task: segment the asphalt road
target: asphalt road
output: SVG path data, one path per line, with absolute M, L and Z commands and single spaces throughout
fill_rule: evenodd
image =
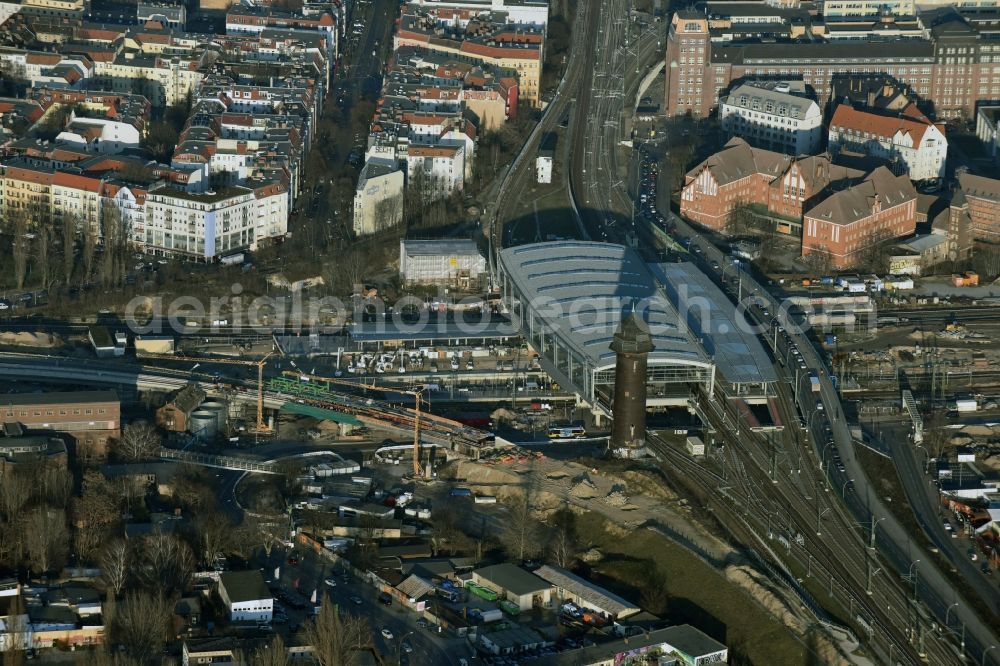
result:
M 365 617 L 371 629 L 373 642 L 388 664 L 398 664 L 402 644 L 407 641 L 414 650 L 403 659 L 413 666 L 457 666 L 460 658 L 468 658 L 474 650 L 464 639 L 453 638 L 416 624 L 420 614 L 406 609 L 394 600 L 390 607 L 378 602 L 378 590 L 371 585 L 352 575 L 346 582 L 339 575 L 335 576 L 336 587 L 329 587 L 324 580 L 343 571 L 310 550 L 298 546 L 295 550 L 300 559 L 299 565 L 292 566 L 287 563 L 287 549 L 276 549 L 272 556 L 274 566 L 282 565 L 281 580 L 283 589 L 292 590 L 296 589 L 307 599 L 315 588 L 319 600 L 325 593 L 344 612 Z M 381 634 L 382 628 L 389 628 L 393 639 L 386 639 Z M 363 602 L 357 605 L 350 597 L 359 597 Z
M 939 491 L 930 483 L 930 479 L 923 471 L 923 467 L 916 454 L 917 448 L 909 442 L 909 428 L 885 426 L 883 432 L 905 491 L 908 502 L 924 532 L 955 569 L 967 580 L 992 613 L 1000 616 L 1000 595 L 992 579 L 988 579 L 980 570 L 979 562 L 972 562 L 966 553 L 971 543 L 965 538 L 953 538 L 943 527 L 944 518 L 939 509 Z

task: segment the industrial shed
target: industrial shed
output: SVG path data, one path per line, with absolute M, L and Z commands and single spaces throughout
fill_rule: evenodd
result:
M 633 604 L 593 583 L 559 567 L 544 565 L 533 573 L 538 577 L 554 586 L 556 597 L 562 602 L 569 601 L 582 608 L 591 610 L 608 619 L 615 620 L 626 618 L 637 614 L 642 610 Z
M 503 563 L 472 571 L 473 582 L 499 592 L 500 596 L 517 605 L 521 611 L 529 610 L 534 606 L 548 606 L 551 601 L 552 585 L 531 573 L 513 564 Z

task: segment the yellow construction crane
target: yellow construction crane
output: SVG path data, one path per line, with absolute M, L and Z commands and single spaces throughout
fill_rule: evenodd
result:
M 264 421 L 263 410 L 263 368 L 270 357 L 274 356 L 276 352 L 271 351 L 259 360 L 247 360 L 218 357 L 201 357 L 179 356 L 171 357 L 171 360 L 178 359 L 204 364 L 229 364 L 247 366 L 256 366 L 257 370 L 256 422 L 253 432 L 260 434 L 271 434 L 274 430 Z
M 416 405 L 414 424 L 414 431 L 412 455 L 413 474 L 418 477 L 424 473 L 420 465 L 420 441 L 421 405 L 425 400 L 422 395 L 424 390 L 422 387 L 410 390 L 397 388 L 390 386 L 384 385 L 379 389 L 389 392 L 414 396 Z M 376 389 L 376 385 L 373 377 L 371 384 L 339 378 L 333 378 L 318 376 L 310 373 L 285 371 L 283 374 L 311 381 L 324 382 L 368 390 Z

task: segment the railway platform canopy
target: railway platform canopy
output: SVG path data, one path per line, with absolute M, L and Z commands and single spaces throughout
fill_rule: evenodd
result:
M 711 393 L 714 383 L 715 365 L 667 297 L 652 272 L 634 250 L 621 245 L 584 241 L 553 241 L 506 248 L 499 253 L 496 276 L 504 306 L 516 326 L 539 355 L 539 362 L 545 370 L 598 413 L 610 414 L 616 358 L 610 346 L 623 314 L 634 309 L 649 327 L 654 347 L 647 361 L 647 404 L 652 407 L 685 405 L 695 385 Z
M 724 390 L 731 397 L 765 401 L 767 397 L 775 395 L 775 383 L 779 380 L 774 366 L 751 321 L 744 314 L 701 269 L 689 262 L 651 263 L 649 268 L 662 286 L 667 296 L 716 365 L 719 381 L 724 383 Z

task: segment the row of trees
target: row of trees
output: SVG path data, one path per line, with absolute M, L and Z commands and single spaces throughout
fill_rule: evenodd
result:
M 35 202 L 25 208 L 9 210 L 0 228 L 9 240 L 9 251 L 4 272 L 13 277 L 14 286 L 19 289 L 30 283 L 44 290 L 57 285 L 83 285 L 95 280 L 107 285 L 120 285 L 126 273 L 129 254 L 129 234 L 118 207 L 106 200 L 95 217 L 100 220 L 99 225 L 88 224 L 78 215 L 68 214 L 56 219 L 42 202 Z

